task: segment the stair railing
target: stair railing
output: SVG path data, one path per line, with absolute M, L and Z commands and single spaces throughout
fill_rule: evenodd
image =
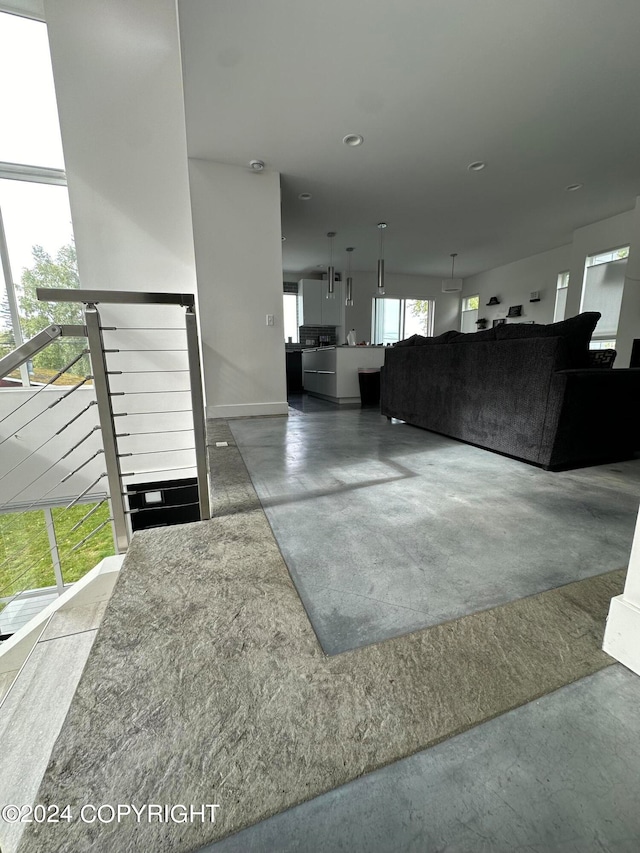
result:
M 195 470 L 198 489 L 197 504 L 199 519 L 210 519 L 209 485 L 206 458 L 206 428 L 200 355 L 194 295 L 190 294 L 158 293 L 52 288 L 37 288 L 38 300 L 82 303 L 84 307 L 84 325 L 51 325 L 0 360 L 0 379 L 25 365 L 47 347 L 68 336 L 85 337 L 91 364 L 91 373 L 60 394 L 33 417 L 27 417 L 29 403 L 81 359 L 87 349 L 83 349 L 73 360 L 41 387 L 31 386 L 32 394 L 13 411 L 9 432 L 0 444 L 27 428 L 37 429 L 43 436 L 51 409 L 57 406 L 54 428 L 34 450 L 3 473 L 0 468 L 0 483 L 8 474 L 10 483 L 17 483 L 6 501 L 0 497 L 0 512 L 44 509 L 58 593 L 64 588 L 57 554 L 63 548 L 52 538 L 53 520 L 46 512 L 49 502 L 60 504 L 60 490 L 92 469 L 104 458 L 103 471 L 77 494 L 64 496 L 67 508 L 93 498 L 101 505 L 108 498 L 110 505 L 109 519 L 73 545 L 74 551 L 109 521 L 112 525 L 116 553 L 126 552 L 131 536 L 131 517 L 137 510 L 129 507 L 127 483 L 148 474 L 151 480 L 164 473 Z M 97 305 L 103 303 L 119 305 L 172 306 L 185 308 L 184 326 L 160 327 L 145 325 L 144 332 L 161 333 L 163 346 L 141 350 L 120 349 L 117 345 L 117 336 L 131 327 L 103 326 Z M 71 424 L 80 425 L 90 411 L 97 411 L 99 423 L 43 471 L 30 471 L 39 475 L 31 483 L 29 474 L 21 478 L 21 465 L 28 469 L 39 459 L 40 449 L 55 438 L 58 445 L 60 436 Z M 154 352 L 171 353 L 171 363 L 164 369 L 129 370 L 133 356 L 125 355 L 125 364 L 114 364 L 121 353 L 144 352 L 152 359 Z M 61 463 L 72 470 L 34 499 L 35 482 Z M 163 379 L 149 374 L 175 374 L 171 388 L 136 389 L 134 380 Z M 157 421 L 190 412 L 193 419 L 192 427 L 180 428 L 157 428 Z M 90 386 L 92 380 L 95 396 L 87 406 L 68 402 L 77 399 L 76 390 Z M 162 441 L 170 435 L 180 446 L 140 450 L 141 441 Z M 160 395 L 161 403 L 150 411 L 137 405 L 146 393 Z M 163 345 L 175 332 L 184 335 L 183 345 L 173 348 Z M 17 559 L 16 574 L 28 578 L 30 572 Z M 161 454 L 158 467 L 150 467 L 148 454 Z M 134 426 L 143 421 L 143 430 L 123 427 L 129 417 Z M 69 413 L 60 427 L 59 412 L 66 407 Z M 188 387 L 175 387 L 185 377 Z M 133 442 L 131 450 L 121 447 L 125 442 Z M 176 466 L 168 463 L 177 458 L 182 462 Z M 101 446 L 90 452 L 101 437 Z M 114 390 L 113 382 L 120 383 L 120 390 Z M 183 427 L 184 421 L 180 420 L 174 426 Z M 87 450 L 88 458 L 79 458 Z M 86 521 L 84 517 L 73 531 Z M 21 500 L 26 490 L 28 500 Z M 176 399 L 178 408 L 170 405 Z M 146 417 L 154 419 L 147 425 Z M 137 470 L 129 470 L 134 463 Z

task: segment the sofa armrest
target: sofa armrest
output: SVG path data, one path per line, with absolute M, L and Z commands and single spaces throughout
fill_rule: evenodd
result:
M 557 410 L 548 417 L 543 441 L 550 442 L 549 468 L 575 465 L 587 460 L 607 460 L 629 458 L 640 445 L 640 424 L 637 419 L 636 412 L 640 394 L 640 369 L 614 369 L 585 368 L 556 371 L 552 379 L 552 395 L 558 402 Z

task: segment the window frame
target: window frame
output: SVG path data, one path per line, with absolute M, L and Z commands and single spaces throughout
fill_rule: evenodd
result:
M 473 325 L 478 320 L 479 312 L 479 294 L 473 294 L 469 296 L 462 297 L 461 301 L 460 322 L 460 328 L 461 332 L 465 332 L 465 319 L 467 319 L 469 315 L 475 315 L 475 319 L 473 321 Z M 478 300 L 478 307 L 474 308 L 464 307 L 469 304 L 471 300 Z M 470 330 L 474 332 L 474 329 Z
M 584 269 L 580 299 L 580 310 L 582 313 L 585 309 L 585 298 L 587 294 L 587 281 L 588 271 L 596 267 L 623 262 L 628 262 L 630 251 L 630 244 L 622 244 L 620 246 L 590 254 L 585 257 Z M 599 334 L 595 330 L 590 343 L 590 348 L 594 349 L 605 348 L 609 347 L 600 347 L 599 344 L 604 343 L 611 344 L 612 341 L 615 349 L 615 341 L 617 337 L 618 329 L 617 326 L 613 335 L 609 329 Z M 622 285 L 621 303 L 624 295 L 624 278 Z M 616 253 L 621 253 L 625 253 L 616 257 Z M 619 314 L 618 316 L 618 326 L 619 324 Z M 595 344 L 598 346 L 591 346 Z
M 283 291 L 283 337 L 285 344 L 299 344 L 299 336 L 300 300 L 297 292 L 291 291 Z M 292 335 L 287 335 L 288 330 L 286 326 L 287 315 L 286 306 L 286 300 L 288 296 L 291 300 L 295 300 L 296 312 L 295 333 Z M 291 342 L 287 339 L 291 336 Z
M 0 206 L 0 262 L 11 323 L 11 330 L 15 346 L 19 347 L 26 340 L 20 323 L 19 308 L 14 273 L 12 269 L 2 210 Z M 67 187 L 67 179 L 64 169 L 9 161 L 0 161 L 0 180 L 11 180 L 22 181 L 34 184 L 47 184 Z M 15 15 L 46 25 L 42 18 L 29 12 L 3 8 L 0 3 L 0 14 Z M 26 388 L 31 387 L 27 364 L 20 366 L 21 387 Z
M 377 319 L 378 303 L 385 301 L 395 301 L 399 303 L 399 309 L 398 332 L 400 336 L 396 342 L 405 339 L 407 302 L 428 302 L 430 307 L 428 314 L 428 332 L 427 337 L 431 337 L 434 333 L 434 329 L 436 305 L 436 300 L 432 298 L 425 298 L 422 296 L 404 297 L 386 296 L 373 296 L 372 301 L 371 328 L 371 344 L 376 345 L 382 345 L 384 341 L 377 341 Z
M 558 322 L 565 319 L 566 307 L 566 300 L 567 294 L 563 292 L 568 290 L 570 279 L 570 270 L 565 270 L 558 273 L 555 293 L 554 314 L 553 322 Z M 564 295 L 564 299 L 563 301 L 560 294 Z M 562 311 L 560 311 L 560 307 L 562 307 Z M 560 305 L 562 301 L 564 304 Z

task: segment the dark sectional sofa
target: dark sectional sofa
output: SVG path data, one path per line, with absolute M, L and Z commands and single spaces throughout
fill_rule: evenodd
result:
M 453 331 L 432 339 L 415 336 L 387 349 L 381 380 L 381 413 L 387 416 L 553 470 L 631 458 L 640 444 L 640 431 L 636 411 L 640 395 L 640 369 L 603 369 L 590 367 L 588 345 L 600 314 L 588 312 L 558 323 L 546 325 L 526 324 L 505 324 L 478 333 L 464 334 Z

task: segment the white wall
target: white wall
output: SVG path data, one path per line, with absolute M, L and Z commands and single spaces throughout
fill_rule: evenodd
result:
M 569 290 L 567 296 L 566 316 L 570 317 L 579 313 L 584 278 L 585 264 L 587 256 L 632 243 L 633 233 L 633 211 L 627 211 L 610 218 L 596 222 L 575 230 L 573 234 L 571 253 Z M 616 358 L 616 366 L 620 367 L 620 362 Z
M 386 273 L 385 278 L 385 295 L 393 298 L 430 299 L 435 300 L 436 304 L 433 334 L 437 335 L 450 329 L 459 329 L 460 293 L 446 294 L 442 292 L 442 280 L 429 277 Z M 345 308 L 345 328 L 347 333 L 352 327 L 356 329 L 358 341 L 371 339 L 371 330 L 373 299 L 377 294 L 377 273 L 356 271 L 352 273 L 354 306 Z
M 186 292 L 196 293 L 195 268 L 189 192 L 181 65 L 175 0 L 45 0 L 45 5 L 81 284 L 86 289 Z M 183 331 L 165 331 L 163 327 L 184 328 L 184 309 L 153 306 L 117 306 L 99 305 L 103 325 L 131 328 L 126 333 L 104 332 L 108 347 L 122 350 L 108 356 L 110 370 L 149 371 L 163 367 L 183 371 L 187 366 L 186 353 L 157 353 L 157 348 L 185 348 Z M 184 372 L 162 375 L 139 373 L 111 378 L 114 390 L 168 390 L 167 394 L 139 394 L 116 399 L 115 410 L 139 413 L 189 408 L 189 396 L 180 391 L 187 386 Z M 123 462 L 122 469 L 139 471 L 142 475 L 127 482 L 182 476 L 180 472 L 152 474 L 155 469 L 191 464 L 193 455 L 173 450 L 194 442 L 186 433 L 163 437 L 144 436 L 121 440 L 121 451 L 167 449 L 167 454 L 150 454 Z M 117 420 L 120 430 L 127 433 L 190 427 L 191 415 L 142 415 Z M 149 325 L 163 329 L 152 335 L 135 328 Z M 184 476 L 194 476 L 194 469 L 183 470 Z
M 640 513 L 636 526 L 630 557 L 624 592 L 611 600 L 603 642 L 603 650 L 640 676 Z
M 463 296 L 480 295 L 478 317 L 488 318 L 490 328 L 494 319 L 506 317 L 509 307 L 513 305 L 522 305 L 522 315 L 520 319 L 544 324 L 553 322 L 556 290 L 558 273 L 569 269 L 571 258 L 571 245 L 567 245 L 514 262 L 464 279 Z M 541 302 L 529 303 L 531 291 L 540 290 Z M 501 304 L 487 308 L 487 304 L 492 296 L 497 296 Z
M 617 357 L 615 363 L 616 367 L 628 367 L 634 339 L 640 338 L 640 196 L 636 201 L 636 206 L 631 215 L 630 236 L 629 242 L 631 247 L 628 260 L 616 342 Z
M 616 345 L 617 355 L 615 368 L 628 367 L 633 338 L 640 337 L 640 198 L 634 209 L 574 230 L 570 244 L 493 269 L 465 279 L 463 289 L 464 296 L 478 293 L 480 297 L 480 316 L 487 317 L 490 326 L 492 320 L 506 315 L 510 305 L 523 304 L 522 319 L 542 323 L 553 322 L 557 274 L 569 269 L 570 277 L 565 313 L 565 318 L 579 314 L 587 256 L 626 245 L 631 245 Z M 533 290 L 541 290 L 541 302 L 529 303 L 529 293 Z M 490 297 L 496 295 L 502 302 L 498 307 L 485 307 Z
M 195 274 L 189 196 L 182 78 L 175 0 L 46 0 L 45 5 L 79 267 L 83 287 L 100 289 L 195 291 Z
M 211 161 L 194 159 L 189 162 L 204 366 L 208 417 L 221 417 L 287 414 L 283 318 L 280 196 L 279 173 L 267 170 L 260 173 Z M 274 315 L 274 326 L 266 326 L 266 314 Z

